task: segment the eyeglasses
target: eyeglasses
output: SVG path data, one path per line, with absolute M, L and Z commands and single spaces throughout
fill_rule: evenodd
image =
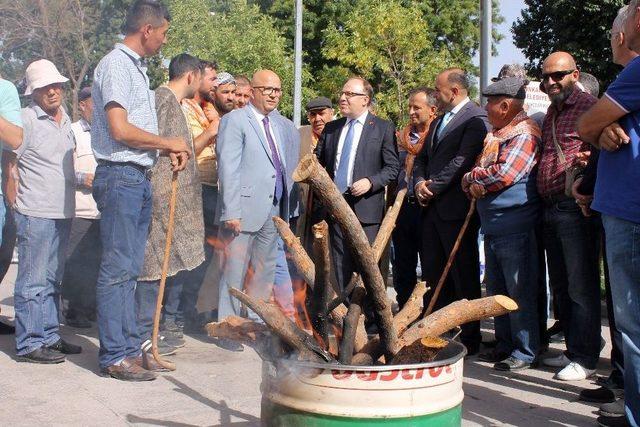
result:
M 358 96 L 369 96 L 366 94 L 353 92 L 347 91 L 343 91 L 341 92 L 340 92 L 339 96 L 341 96 L 343 95 L 348 99 Z
M 281 94 L 282 92 L 281 88 L 272 87 L 266 86 L 253 86 L 253 89 L 258 89 L 261 91 L 262 95 L 268 96 L 273 94 L 277 96 Z
M 561 81 L 565 77 L 570 74 L 571 74 L 576 70 L 562 70 L 564 71 L 560 71 L 548 73 L 543 73 L 542 76 L 542 81 L 545 82 L 550 78 L 554 81 L 556 82 Z

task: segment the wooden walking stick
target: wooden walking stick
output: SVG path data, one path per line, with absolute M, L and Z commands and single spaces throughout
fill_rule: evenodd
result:
M 152 354 L 157 363 L 170 371 L 174 371 L 176 367 L 174 363 L 163 360 L 158 351 L 158 343 L 159 327 L 164 293 L 170 258 L 170 251 L 172 242 L 174 226 L 175 210 L 177 191 L 177 184 L 178 172 L 173 172 L 171 188 L 169 219 L 162 268 L 159 288 L 152 332 Z
M 424 316 L 425 317 L 431 314 L 438 298 L 442 287 L 446 279 L 462 240 L 468 226 L 475 210 L 476 200 L 474 197 L 471 201 L 467 215 L 458 235 L 443 271 L 432 296 L 428 307 Z

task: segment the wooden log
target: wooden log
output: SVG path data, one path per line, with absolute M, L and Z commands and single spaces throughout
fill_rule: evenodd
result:
M 438 337 L 426 337 L 416 341 L 412 344 L 401 349 L 390 363 L 395 365 L 404 364 L 426 363 L 432 361 L 440 350 L 447 346 L 448 342 L 445 340 Z
M 311 320 L 314 328 L 323 341 L 327 350 L 329 343 L 328 338 L 328 304 L 331 298 L 334 294 L 330 281 L 330 265 L 329 232 L 328 225 L 325 220 L 312 226 L 314 256 L 316 261 L 315 266 L 314 295 L 311 301 Z
M 354 352 L 356 333 L 359 326 L 358 322 L 362 316 L 362 306 L 366 293 L 364 286 L 360 280 L 353 291 L 347 313 L 344 319 L 344 324 L 342 338 L 339 349 L 339 362 L 343 364 L 351 364 Z M 363 331 L 364 329 L 364 325 L 362 325 Z
M 507 296 L 501 295 L 497 295 L 473 300 L 467 300 L 465 299 L 454 302 L 422 319 L 413 325 L 402 335 L 398 341 L 398 348 L 400 349 L 424 337 L 436 337 L 452 329 L 457 326 L 491 317 L 495 317 L 509 313 L 518 309 L 517 303 Z
M 293 174 L 295 182 L 304 182 L 310 184 L 314 192 L 322 202 L 334 221 L 339 225 L 351 250 L 356 267 L 360 272 L 369 297 L 372 301 L 381 338 L 386 356 L 390 361 L 394 353 L 397 336 L 392 320 L 391 303 L 386 296 L 386 287 L 376 261 L 375 255 L 362 228 L 356 216 L 334 183 L 313 154 L 303 157 Z
M 260 334 L 267 332 L 267 327 L 263 324 L 238 316 L 229 316 L 220 322 L 212 322 L 205 325 L 205 329 L 210 337 L 224 338 L 244 342 L 255 342 Z
M 251 297 L 236 288 L 230 288 L 229 293 L 234 297 L 245 304 L 261 318 L 272 332 L 279 336 L 284 342 L 296 351 L 300 360 L 320 362 L 329 362 L 334 361 L 333 357 L 326 351 L 319 346 L 311 336 L 299 328 L 286 316 L 282 312 L 276 304 L 264 301 L 259 301 Z
M 401 207 L 408 189 L 402 189 L 397 194 L 394 203 L 388 210 L 383 220 L 377 235 L 372 246 L 375 256 L 376 262 L 379 262 L 389 241 L 396 223 Z M 332 310 L 340 304 L 344 303 L 349 297 L 358 283 L 359 277 L 358 273 L 353 273 L 349 283 L 340 296 L 332 301 L 329 306 L 329 309 Z
M 298 271 L 302 276 L 306 283 L 313 289 L 315 276 L 315 266 L 312 260 L 300 242 L 299 238 L 295 236 L 295 235 L 290 228 L 288 223 L 279 217 L 275 216 L 271 219 L 273 219 L 274 224 L 284 243 L 289 250 L 292 260 Z
M 409 298 L 401 310 L 393 317 L 394 324 L 400 336 L 405 332 L 411 323 L 415 321 L 421 314 L 423 307 L 423 298 L 428 289 L 425 282 L 417 282 Z M 376 336 L 367 342 L 367 343 L 353 358 L 351 363 L 358 365 L 370 365 L 379 358 L 382 353 L 379 336 Z

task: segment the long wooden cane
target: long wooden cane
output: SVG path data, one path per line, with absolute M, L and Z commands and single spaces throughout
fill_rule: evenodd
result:
M 440 278 L 435 289 L 424 317 L 425 317 L 431 314 L 439 296 L 442 287 L 446 279 L 462 240 L 474 212 L 475 210 L 476 200 L 474 197 L 471 201 L 469 209 L 464 222 L 461 228 L 450 254 L 447 262 Z
M 159 289 L 156 305 L 152 335 L 152 354 L 157 363 L 170 371 L 174 371 L 176 367 L 174 363 L 163 360 L 158 351 L 158 340 L 160 320 L 165 287 L 169 264 L 171 247 L 174 227 L 175 209 L 177 193 L 177 184 L 178 172 L 173 172 L 171 187 L 171 191 L 169 217 L 167 233 Z

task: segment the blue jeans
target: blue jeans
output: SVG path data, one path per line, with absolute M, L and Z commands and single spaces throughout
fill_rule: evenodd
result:
M 19 262 L 15 288 L 14 302 L 16 317 L 16 349 L 18 355 L 24 355 L 44 346 L 52 345 L 60 339 L 58 333 L 59 327 L 58 314 L 59 310 L 60 286 L 63 274 L 66 248 L 71 224 L 71 219 L 50 219 L 28 216 L 15 212 L 15 219 L 17 227 L 17 241 Z
M 525 362 L 532 363 L 537 355 L 540 342 L 537 301 L 538 293 L 538 255 L 535 231 L 531 230 L 527 232 L 498 236 L 485 235 L 484 245 L 485 249 L 487 295 L 494 295 L 502 294 L 510 297 L 518 304 L 519 310 L 507 315 L 495 317 L 495 333 L 497 342 L 496 350 L 512 356 Z
M 140 352 L 140 343 L 137 337 L 135 298 L 136 279 L 140 273 L 144 257 L 144 251 L 148 236 L 152 205 L 151 186 L 149 181 L 140 170 L 131 165 L 101 164 L 97 167 L 93 185 L 93 195 L 101 214 L 100 234 L 103 248 L 100 270 L 96 286 L 97 317 L 100 343 L 99 359 L 100 367 L 104 368 L 119 363 L 126 357 L 136 357 Z
M 295 312 L 293 300 L 293 289 L 292 280 L 287 259 L 283 240 L 278 237 L 277 255 L 273 290 L 274 298 L 282 310 L 284 314 L 293 319 Z
M 607 253 L 616 324 L 622 335 L 623 344 L 624 366 L 625 411 L 628 419 L 632 425 L 636 426 L 640 425 L 640 224 L 609 216 L 604 214 L 602 218 L 605 230 Z
M 554 288 L 554 297 L 558 299 L 558 306 L 566 340 L 568 358 L 588 369 L 595 369 L 600 350 L 600 299 L 599 276 L 599 248 L 600 236 L 599 219 L 595 217 L 584 218 L 574 199 L 567 199 L 545 207 L 544 212 L 544 234 L 550 282 Z

